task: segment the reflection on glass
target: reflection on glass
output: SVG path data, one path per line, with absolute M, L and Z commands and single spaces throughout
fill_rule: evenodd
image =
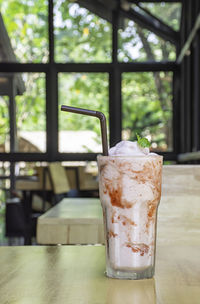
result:
M 106 116 L 108 123 L 108 75 L 105 73 L 59 73 L 59 105 L 64 104 L 71 106 L 99 111 L 103 112 Z M 88 116 L 69 113 L 59 111 L 59 152 L 69 152 L 73 153 L 76 152 L 101 152 L 102 150 L 101 144 L 100 125 L 98 118 Z
M 57 62 L 111 62 L 111 25 L 106 20 L 101 18 L 75 3 L 68 1 L 54 1 L 54 18 L 55 32 L 54 30 L 55 38 L 55 58 Z
M 1 49 L 0 60 L 1 61 L 9 62 L 18 60 L 20 62 L 48 62 L 48 27 L 47 23 L 48 17 L 47 10 L 47 1 L 45 0 L 36 1 L 32 0 L 26 0 L 22 1 L 18 0 L 0 0 L 1 12 L 0 16 L 1 30 L 1 34 L 3 33 L 0 44 L 2 43 Z
M 122 136 L 123 140 L 136 140 L 136 133 L 146 136 L 152 143 L 153 150 L 158 151 L 168 151 L 172 150 L 173 146 L 172 115 L 172 72 L 141 72 L 139 73 L 123 73 L 122 84 L 122 98 L 123 102 L 122 107 Z
M 124 19 L 124 25 L 123 29 L 119 29 L 119 41 L 118 60 L 123 62 L 138 61 L 154 61 L 171 60 L 175 60 L 176 56 L 176 50 L 174 45 L 169 42 L 162 39 L 155 34 L 141 27 L 133 21 L 128 19 Z
M 155 282 L 154 277 L 153 279 L 139 280 L 109 280 L 108 285 L 107 295 L 107 299 L 106 303 L 109 304 L 120 304 L 125 302 L 127 304 L 131 304 L 135 303 L 140 304 L 145 303 L 152 304 L 156 304 L 156 299 Z
M 178 31 L 180 27 L 181 9 L 181 3 L 165 3 L 164 1 L 160 3 L 140 3 L 141 7 L 146 9 L 152 14 L 156 17 L 157 17 L 168 25 L 172 27 L 174 30 Z M 134 4 L 133 7 L 135 7 Z
M 22 95 L 15 96 L 17 113 L 16 117 L 17 119 L 18 151 L 21 152 L 46 152 L 46 122 L 45 109 L 46 111 L 45 102 L 45 75 L 42 73 L 23 73 L 21 76 L 25 86 L 25 90 Z

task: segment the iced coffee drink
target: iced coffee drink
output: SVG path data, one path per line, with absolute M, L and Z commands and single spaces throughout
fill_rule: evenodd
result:
M 127 279 L 135 279 L 150 278 L 154 275 L 155 261 L 156 235 L 156 226 L 157 208 L 160 200 L 161 192 L 162 157 L 154 153 L 149 153 L 149 148 L 141 148 L 137 142 L 132 142 L 124 141 L 109 150 L 109 156 L 98 156 L 99 178 L 100 198 L 103 210 L 106 241 L 106 273 L 108 277 Z

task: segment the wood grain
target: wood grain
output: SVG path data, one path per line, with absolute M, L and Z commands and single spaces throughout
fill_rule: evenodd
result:
M 37 225 L 37 242 L 40 244 L 95 244 L 99 243 L 103 245 L 104 241 L 103 224 L 102 211 L 99 199 L 91 198 L 65 198 L 58 204 L 43 215 L 39 217 Z
M 105 251 L 104 246 L 63 246 L 11 247 L 0 247 L 0 267 L 1 271 L 0 282 L 0 304 L 13 303 L 45 303 L 92 304 L 119 304 L 123 303 L 130 304 L 136 303 L 143 304 L 178 304 L 198 304 L 200 297 L 200 265 L 199 261 L 200 243 L 200 198 L 196 196 L 187 197 L 168 196 L 163 199 L 159 207 L 156 264 L 156 271 L 154 279 L 137 281 L 109 279 L 104 276 L 105 264 Z
M 66 246 L 6 247 L 0 247 L 0 304 L 26 303 L 30 304 L 34 303 L 73 304 L 79 303 L 84 304 L 131 304 L 136 303 L 143 304 L 199 304 L 200 294 L 200 197 L 196 195 L 184 195 L 171 195 L 163 196 L 159 208 L 158 217 L 157 238 L 156 269 L 154 279 L 137 281 L 109 279 L 104 276 L 105 264 L 105 251 L 104 246 Z

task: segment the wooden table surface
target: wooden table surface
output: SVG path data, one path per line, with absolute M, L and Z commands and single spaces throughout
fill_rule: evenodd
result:
M 159 207 L 156 261 L 156 273 L 154 279 L 135 281 L 119 280 L 106 278 L 104 274 L 105 266 L 104 246 L 70 246 L 0 247 L 0 304 L 24 303 L 53 304 L 59 303 L 76 304 L 134 304 L 152 303 L 161 304 L 195 304 L 200 303 L 200 197 L 196 195 L 170 196 L 163 198 Z
M 44 214 L 38 218 L 37 227 L 37 243 L 42 244 L 98 244 L 96 243 L 103 244 L 104 242 L 103 221 L 102 214 L 102 210 L 99 199 L 93 198 L 65 198 L 59 203 Z
M 105 277 L 104 273 L 105 267 L 105 251 L 104 246 L 66 246 L 0 247 L 0 304 L 20 303 L 25 304 L 37 303 L 48 304 L 67 304 L 135 304 L 196 304 L 200 302 L 200 197 L 191 195 L 190 197 L 183 196 L 178 198 L 170 196 L 162 201 L 159 207 L 157 248 L 156 259 L 156 273 L 153 279 L 136 281 L 111 279 Z

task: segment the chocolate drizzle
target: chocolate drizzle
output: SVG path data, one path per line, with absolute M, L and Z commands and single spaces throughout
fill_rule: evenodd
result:
M 107 194 L 110 198 L 107 202 L 113 207 L 115 207 L 123 209 L 127 209 L 132 208 L 134 204 L 140 203 L 140 197 L 142 204 L 146 204 L 147 208 L 147 220 L 145 224 L 146 231 L 145 232 L 149 233 L 149 228 L 155 220 L 157 207 L 160 200 L 161 192 L 162 166 L 162 162 L 159 156 L 153 158 L 142 158 L 140 163 L 137 161 L 136 165 L 130 161 L 127 161 L 127 159 L 119 158 L 113 158 L 105 160 L 100 163 L 100 182 L 102 193 L 103 195 Z M 146 184 L 151 189 L 152 193 L 153 199 L 147 200 L 146 201 L 142 200 L 143 194 L 142 192 L 137 194 L 138 196 L 133 202 L 134 195 L 134 188 L 132 188 L 133 194 L 129 201 L 125 198 L 124 188 L 125 178 L 126 175 L 128 175 L 129 181 L 133 180 L 133 184 L 136 188 L 138 184 Z M 122 226 L 127 226 L 127 228 L 132 225 L 135 226 L 137 225 L 129 218 L 121 214 L 116 217 L 114 212 L 115 208 L 112 210 L 111 223 L 117 223 L 121 222 Z
M 123 215 L 120 215 L 116 218 L 121 221 L 124 226 L 128 225 L 137 226 L 134 221 L 133 221 L 127 217 Z
M 111 230 L 109 231 L 108 232 L 108 238 L 111 238 L 112 237 L 114 238 L 119 235 L 115 233 Z
M 148 254 L 149 250 L 149 246 L 143 243 L 134 243 L 128 242 L 130 243 L 126 243 L 126 247 L 131 248 L 131 249 L 133 253 L 138 253 L 139 251 L 140 255 L 140 256 L 144 256 L 144 254 Z

